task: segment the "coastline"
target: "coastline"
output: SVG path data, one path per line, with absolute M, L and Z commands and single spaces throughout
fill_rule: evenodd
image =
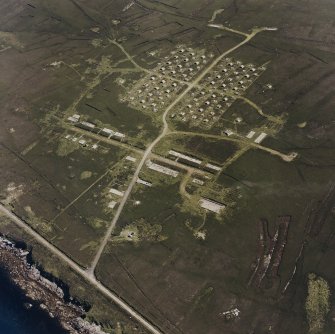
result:
M 78 334 L 106 334 L 99 326 L 90 323 L 84 319 L 85 315 L 85 311 L 83 307 L 72 302 L 71 298 L 67 298 L 62 288 L 58 285 L 47 278 L 43 274 L 35 265 L 30 263 L 28 259 L 30 253 L 18 246 L 13 242 L 5 238 L 0 236 L 0 270 L 8 279 L 13 286 L 19 289 L 29 302 L 27 307 L 34 307 L 45 313 L 49 316 L 51 322 L 55 324 L 59 324 L 59 328 L 64 331 L 61 333 Z
M 67 333 L 55 318 L 51 318 L 47 312 L 41 309 L 39 304 L 25 296 L 22 290 L 11 281 L 7 271 L 0 267 L 0 332 L 8 334 L 18 334 L 22 333 L 29 334 L 67 334 Z

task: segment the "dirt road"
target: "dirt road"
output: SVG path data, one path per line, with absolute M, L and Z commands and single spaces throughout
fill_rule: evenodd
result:
M 163 333 L 159 330 L 139 313 L 114 293 L 108 289 L 98 281 L 91 275 L 84 270 L 76 263 L 72 260 L 64 253 L 54 246 L 48 241 L 35 231 L 26 223 L 0 203 L 0 213 L 8 217 L 17 225 L 21 228 L 38 242 L 45 247 L 51 252 L 56 255 L 59 259 L 65 263 L 72 269 L 81 276 L 104 295 L 110 299 L 123 310 L 145 327 L 148 331 L 154 334 L 161 334 Z

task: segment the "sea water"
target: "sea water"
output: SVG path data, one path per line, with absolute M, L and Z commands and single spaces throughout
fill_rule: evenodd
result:
M 4 271 L 0 269 L 0 334 L 64 334 L 66 333 L 59 325 L 56 320 L 49 317 L 48 313 L 40 309 L 36 303 L 32 302 L 25 297 L 19 288 L 13 286 Z

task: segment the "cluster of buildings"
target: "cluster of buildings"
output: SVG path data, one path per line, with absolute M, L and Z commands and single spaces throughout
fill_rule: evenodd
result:
M 233 60 L 230 58 L 225 58 L 199 83 L 199 87 L 194 88 L 179 104 L 180 108 L 176 108 L 177 112 L 171 114 L 171 118 L 175 118 L 180 121 L 189 123 L 192 126 L 210 128 L 219 120 L 222 115 L 234 102 L 240 95 L 243 95 L 248 88 L 260 75 L 267 68 L 263 67 L 256 67 L 252 64 L 248 64 L 244 65 L 242 62 Z M 237 117 L 235 121 L 238 123 L 242 121 L 242 117 Z
M 107 207 L 109 208 L 107 209 L 114 209 L 117 204 L 118 204 L 118 200 L 122 198 L 124 196 L 124 192 L 116 189 L 117 188 L 110 188 L 108 192 L 109 198 L 111 199 L 108 203 Z
M 79 137 L 75 135 L 67 134 L 65 135 L 65 139 L 66 139 L 73 142 L 78 144 L 82 147 L 89 149 L 97 150 L 98 148 L 99 147 L 97 143 L 93 143 L 89 140 L 86 140 L 81 134 Z
M 177 105 L 169 116 L 192 126 L 210 128 L 219 121 L 224 112 L 234 103 L 236 99 L 243 95 L 250 86 L 265 70 L 264 66 L 258 67 L 252 64 L 244 64 L 240 61 L 229 58 L 225 58 L 218 63 Z M 167 56 L 151 71 L 131 88 L 122 99 L 128 102 L 131 107 L 149 113 L 156 113 L 166 108 L 186 86 L 188 82 L 195 78 L 212 60 L 213 55 L 207 54 L 202 50 L 196 50 L 180 45 Z M 86 120 L 81 120 L 79 114 L 74 114 L 67 119 L 75 126 L 108 138 L 123 141 L 126 135 L 109 128 L 102 128 Z M 184 164 L 199 168 L 213 174 L 221 171 L 221 167 L 193 156 L 171 149 L 168 153 L 169 158 Z M 220 214 L 225 209 L 226 205 L 210 198 L 202 197 L 198 203 L 200 207 L 216 214 Z M 149 169 L 175 178 L 179 175 L 179 171 L 152 161 L 148 160 L 145 165 Z M 113 209 L 124 195 L 119 189 L 111 188 L 108 193 L 111 200 L 108 204 L 108 208 Z M 266 138 L 267 134 L 263 132 L 250 131 L 245 137 L 259 144 Z M 136 182 L 140 185 L 152 187 L 151 182 L 138 178 Z M 204 185 L 204 181 L 199 178 L 192 178 L 192 184 L 199 186 Z M 228 136 L 234 135 L 234 131 L 225 128 L 224 133 Z M 243 121 L 242 117 L 236 117 L 234 123 L 239 123 Z M 135 158 L 128 156 L 125 160 L 136 162 Z
M 210 54 L 206 55 L 204 50 L 194 50 L 193 48 L 180 45 L 167 56 L 164 57 L 163 62 L 159 62 L 155 70 L 163 75 L 172 77 L 172 78 L 184 81 L 189 81 L 193 79 L 206 65 L 214 55 Z
M 192 126 L 198 126 L 206 128 L 210 128 L 219 120 L 221 115 L 230 107 L 235 100 L 235 97 L 222 94 L 222 92 L 212 91 L 206 88 L 201 89 L 199 88 L 194 88 L 187 97 L 186 96 L 176 109 L 177 112 L 171 114 L 170 117 L 183 122 L 188 122 Z
M 265 65 L 258 67 L 252 64 L 244 64 L 238 60 L 234 60 L 231 58 L 225 58 L 202 80 L 214 89 L 220 90 L 225 92 L 232 91 L 236 95 L 241 95 L 266 69 Z
M 120 132 L 107 128 L 102 128 L 91 122 L 84 120 L 80 121 L 81 116 L 79 114 L 75 114 L 71 116 L 66 119 L 75 126 L 84 130 L 92 132 L 98 135 L 100 135 L 109 139 L 115 139 L 113 140 L 123 141 L 126 137 L 126 135 Z
M 138 81 L 132 88 L 130 92 L 127 92 L 123 99 L 128 101 L 129 105 L 130 106 L 138 110 L 142 110 L 149 113 L 156 113 L 163 108 L 171 103 L 183 86 L 183 84 L 159 73 L 155 75 L 149 75 Z
M 168 155 L 176 158 L 176 160 L 182 159 L 182 161 L 186 161 L 196 165 L 200 168 L 200 167 L 204 167 L 212 172 L 216 172 L 221 170 L 221 167 L 210 163 L 205 163 L 201 160 L 195 157 L 190 156 L 179 152 L 174 150 L 170 150 Z M 224 209 L 226 205 L 217 201 L 208 198 L 202 197 L 199 201 L 200 207 L 216 214 L 220 214 Z M 173 169 L 156 163 L 149 160 L 146 163 L 146 167 L 157 172 L 174 177 L 178 177 L 179 172 Z M 204 186 L 204 181 L 198 178 L 193 178 L 191 182 L 198 186 Z M 136 183 L 142 184 L 146 186 L 151 187 L 152 183 L 143 180 L 139 178 Z
M 196 76 L 213 56 L 214 54 L 206 55 L 203 50 L 199 51 L 189 47 L 179 46 L 168 55 L 164 57 L 162 62 L 159 62 L 152 72 L 137 82 L 132 88 L 122 99 L 128 102 L 130 107 L 150 113 L 155 113 L 171 103 L 175 97 L 182 89 L 186 87 L 184 83 L 186 83 Z
M 211 173 L 215 173 L 220 172 L 222 168 L 219 166 L 212 163 L 206 162 L 196 157 L 192 156 L 173 150 L 169 150 L 168 153 L 168 157 L 183 164 L 188 165 L 199 168 Z
M 177 105 L 169 115 L 173 119 L 186 123 L 191 127 L 197 127 L 209 129 L 219 122 L 222 116 L 239 97 L 244 95 L 246 91 L 266 69 L 265 65 L 259 66 L 228 57 L 223 59 L 196 85 L 190 91 Z M 151 114 L 161 111 L 171 104 L 179 93 L 209 64 L 213 61 L 214 54 L 207 54 L 202 50 L 178 45 L 171 53 L 163 58 L 152 71 L 140 80 L 122 97 L 122 101 L 127 101 L 130 107 Z M 237 124 L 243 122 L 242 117 L 237 116 L 233 122 Z M 224 129 L 227 136 L 234 134 L 232 129 Z
M 226 320 L 230 320 L 236 318 L 238 318 L 240 314 L 240 310 L 237 308 L 233 308 L 233 309 L 220 313 L 220 315 L 224 317 Z
M 124 196 L 125 192 L 125 191 L 121 189 L 125 189 L 127 187 L 127 183 L 119 184 L 117 182 L 111 187 L 109 186 L 104 192 L 105 199 L 107 200 L 107 210 L 113 210 Z M 127 165 L 135 163 L 137 160 L 136 158 L 129 155 L 127 155 L 124 159 L 124 164 L 125 162 L 124 168 Z
M 261 134 L 256 134 L 256 131 L 251 130 L 246 136 L 246 138 L 247 138 L 254 141 L 256 144 L 260 144 L 267 136 L 267 134 L 263 132 L 259 133 Z

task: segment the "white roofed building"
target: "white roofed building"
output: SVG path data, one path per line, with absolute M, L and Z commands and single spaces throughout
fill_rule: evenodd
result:
M 115 205 L 116 207 L 117 202 L 116 201 L 112 201 L 108 203 L 108 208 L 113 209 L 114 209 Z
M 177 177 L 179 173 L 178 171 L 174 170 L 164 166 L 154 163 L 150 160 L 149 159 L 146 163 L 146 165 L 149 169 L 154 170 L 161 173 L 175 177 Z
M 180 158 L 194 163 L 199 165 L 200 163 L 201 165 L 202 160 L 194 158 L 184 154 L 177 152 L 173 150 L 171 150 L 170 149 L 169 154 L 178 158 Z
M 255 131 L 251 131 L 245 136 L 249 139 L 250 139 L 254 136 L 256 132 Z
M 259 144 L 266 138 L 267 134 L 263 132 L 255 139 L 255 140 L 254 142 L 258 144 Z
M 118 196 L 121 197 L 124 195 L 124 192 L 118 190 L 114 188 L 111 188 L 109 191 L 109 192 Z
M 218 166 L 210 163 L 208 163 L 204 166 L 207 168 L 211 169 L 215 171 L 221 171 L 221 167 Z
M 141 179 L 139 177 L 136 182 L 139 184 L 146 185 L 144 186 L 152 187 L 152 183 Z
M 226 207 L 224 204 L 218 202 L 205 198 L 201 198 L 199 202 L 200 206 L 205 209 L 218 214 Z

